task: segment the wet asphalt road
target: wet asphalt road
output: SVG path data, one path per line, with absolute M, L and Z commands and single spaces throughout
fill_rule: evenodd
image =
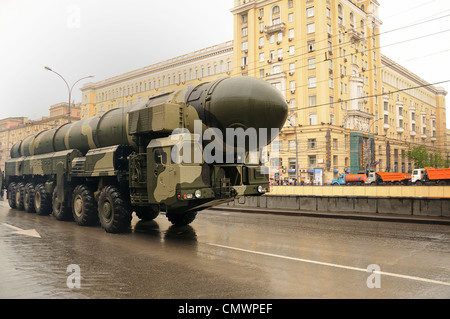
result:
M 201 212 L 190 226 L 174 228 L 162 214 L 153 222 L 141 222 L 134 217 L 130 231 L 124 234 L 108 234 L 99 227 L 81 227 L 72 222 L 59 222 L 51 216 L 44 217 L 10 209 L 6 201 L 0 201 L 0 298 L 173 298 L 186 299 L 283 298 L 287 299 L 310 298 L 450 298 L 450 226 L 293 216 L 281 216 L 208 210 Z M 19 230 L 34 230 L 39 234 L 41 238 L 31 236 Z M 67 272 L 68 265 L 77 265 L 80 277 L 73 267 Z

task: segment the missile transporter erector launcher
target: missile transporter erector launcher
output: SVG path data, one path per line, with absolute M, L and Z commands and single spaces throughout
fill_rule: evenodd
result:
M 103 114 L 39 133 L 15 144 L 11 150 L 11 159 L 5 163 L 5 186 L 8 191 L 8 200 L 11 207 L 43 215 L 53 214 L 57 220 L 74 219 L 78 224 L 84 226 L 100 224 L 107 232 L 118 233 L 129 227 L 133 211 L 141 220 L 155 219 L 162 210 L 173 224 L 187 225 L 195 219 L 197 211 L 244 196 L 262 195 L 268 188 L 268 175 L 262 174 L 260 162 L 249 161 L 250 147 L 235 147 L 236 135 L 230 137 L 224 133 L 231 129 L 242 132 L 253 128 L 257 133 L 258 147 L 267 145 L 275 138 L 275 134 L 285 123 L 287 116 L 287 105 L 282 95 L 265 81 L 248 77 L 231 77 L 158 95 L 145 102 L 123 108 L 113 109 Z

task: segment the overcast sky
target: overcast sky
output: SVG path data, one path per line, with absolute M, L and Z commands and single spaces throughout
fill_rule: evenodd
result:
M 229 10 L 233 7 L 234 0 L 173 0 L 169 1 L 137 0 L 38 0 L 0 0 L 0 118 L 22 116 L 37 119 L 48 115 L 49 105 L 68 101 L 68 91 L 63 81 L 55 74 L 43 69 L 47 65 L 63 76 L 71 85 L 80 78 L 94 74 L 94 81 L 98 81 L 184 54 L 233 39 L 233 17 Z M 382 21 L 382 53 L 415 73 L 430 83 L 450 81 L 450 0 L 378 0 L 380 4 L 380 17 Z M 79 89 L 86 79 L 73 88 L 75 102 L 81 102 L 81 94 Z M 450 94 L 447 98 L 447 127 L 450 127 Z M 450 82 L 440 84 L 450 93 Z M 410 28 L 398 29 L 421 22 L 427 22 Z

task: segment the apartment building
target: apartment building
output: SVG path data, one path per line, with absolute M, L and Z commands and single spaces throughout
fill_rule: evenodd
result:
M 281 154 L 271 160 L 271 177 L 275 179 L 295 179 L 299 178 L 320 179 L 323 184 L 345 171 L 354 173 L 369 168 L 385 171 L 410 171 L 413 167 L 406 157 L 406 152 L 414 146 L 425 145 L 433 152 L 444 151 L 446 147 L 445 98 L 447 93 L 444 89 L 433 86 L 380 53 L 380 28 L 382 24 L 378 14 L 379 3 L 375 0 L 236 0 L 231 11 L 234 17 L 234 40 L 223 43 L 98 82 L 85 84 L 82 89 L 82 118 L 99 114 L 113 108 L 127 106 L 147 99 L 152 96 L 173 90 L 182 85 L 192 85 L 226 76 L 249 76 L 263 79 L 281 91 L 289 106 L 289 116 L 277 142 L 270 146 Z

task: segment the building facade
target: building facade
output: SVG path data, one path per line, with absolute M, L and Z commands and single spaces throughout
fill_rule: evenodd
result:
M 35 121 L 29 120 L 25 117 L 15 118 L 8 118 L 0 120 L 0 167 L 4 172 L 6 160 L 10 159 L 10 151 L 13 145 L 19 141 L 23 140 L 29 136 L 37 134 L 45 130 L 51 129 L 67 123 L 68 119 L 68 103 L 59 103 L 51 106 L 49 109 L 49 117 L 44 117 L 40 120 Z M 81 109 L 80 108 L 80 104 L 73 106 L 71 104 L 71 120 L 76 121 L 80 120 Z
M 446 152 L 445 90 L 433 86 L 380 53 L 380 27 L 382 23 L 378 15 L 379 3 L 375 0 L 236 0 L 231 12 L 234 17 L 234 40 L 188 54 L 99 82 L 85 84 L 82 89 L 82 118 L 95 115 L 116 107 L 122 107 L 143 101 L 154 95 L 171 91 L 181 85 L 193 85 L 225 76 L 248 76 L 261 78 L 280 90 L 289 105 L 289 116 L 277 142 L 271 144 L 271 148 L 278 151 L 279 157 L 271 159 L 271 178 L 276 180 L 315 179 L 324 184 L 344 172 L 354 173 L 370 168 L 383 171 L 409 172 L 414 166 L 406 157 L 407 151 L 416 145 L 425 145 L 433 152 Z

